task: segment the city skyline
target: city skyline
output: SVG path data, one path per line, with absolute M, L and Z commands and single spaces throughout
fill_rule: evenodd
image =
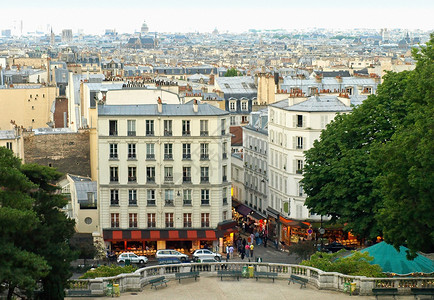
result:
M 62 29 L 72 29 L 75 34 L 80 30 L 87 34 L 103 34 L 105 29 L 114 29 L 120 33 L 133 33 L 140 30 L 141 25 L 145 20 L 151 32 L 211 32 L 216 28 L 221 32 L 245 32 L 250 29 L 273 29 L 294 30 L 312 28 L 320 28 L 342 30 L 357 28 L 377 29 L 384 28 L 393 28 L 430 30 L 434 28 L 432 16 L 434 6 L 432 2 L 423 0 L 407 1 L 379 1 L 367 0 L 361 5 L 359 1 L 326 1 L 312 0 L 308 4 L 299 2 L 276 0 L 272 6 L 265 6 L 262 1 L 239 1 L 235 3 L 225 0 L 218 3 L 205 4 L 196 0 L 181 3 L 171 0 L 160 3 L 132 0 L 125 5 L 113 0 L 87 2 L 83 0 L 75 1 L 73 6 L 67 3 L 60 3 L 50 0 L 40 4 L 26 0 L 22 0 L 19 4 L 9 3 L 2 8 L 3 13 L 0 22 L 0 29 L 12 29 L 13 34 L 20 34 L 22 21 L 22 33 L 40 31 L 46 33 L 53 28 L 54 33 L 60 34 Z

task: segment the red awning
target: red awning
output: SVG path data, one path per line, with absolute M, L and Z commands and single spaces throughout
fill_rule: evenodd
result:
M 153 241 L 160 240 L 171 241 L 194 240 L 217 240 L 217 234 L 215 230 L 197 229 L 199 230 L 130 230 L 126 229 L 122 230 L 104 229 L 103 234 L 104 240 L 109 241 Z
M 296 220 L 287 219 L 281 216 L 279 216 L 279 221 L 283 224 L 287 226 L 296 227 L 305 228 L 309 228 L 311 224 L 308 222 L 304 222 Z

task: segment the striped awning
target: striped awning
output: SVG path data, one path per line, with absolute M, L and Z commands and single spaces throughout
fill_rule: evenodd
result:
M 104 240 L 109 241 L 123 241 L 127 240 L 142 241 L 152 241 L 161 240 L 170 241 L 193 240 L 217 240 L 217 235 L 215 230 L 198 229 L 186 230 L 139 230 L 121 229 L 117 230 L 113 229 L 103 229 L 103 236 Z

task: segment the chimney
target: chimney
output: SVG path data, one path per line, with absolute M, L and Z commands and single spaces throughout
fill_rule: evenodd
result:
M 340 94 L 340 96 L 338 96 L 338 100 L 342 102 L 344 105 L 348 107 L 351 106 L 351 100 L 347 94 Z
M 194 99 L 193 102 L 193 110 L 196 114 L 198 111 L 198 103 L 196 99 Z
M 162 113 L 162 101 L 160 97 L 159 96 L 157 101 L 158 105 L 158 112 L 161 113 Z

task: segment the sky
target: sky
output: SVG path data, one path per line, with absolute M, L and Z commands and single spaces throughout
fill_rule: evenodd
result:
M 364 28 L 393 28 L 434 30 L 434 0 L 311 0 L 306 1 L 280 0 L 218 0 L 212 1 L 200 0 L 126 0 L 75 0 L 71 1 L 53 0 L 36 1 L 32 0 L 21 0 L 19 1 L 9 1 L 0 5 L 0 29 L 11 29 L 18 33 L 20 24 L 23 20 L 23 32 L 46 31 L 52 27 L 55 34 L 60 34 L 62 29 L 72 29 L 75 34 L 81 28 L 84 33 L 103 34 L 105 29 L 114 29 L 120 33 L 133 33 L 139 30 L 145 20 L 151 32 L 211 32 L 216 28 L 221 32 L 245 32 L 250 29 L 283 29 L 287 30 L 313 28 L 341 29 Z

